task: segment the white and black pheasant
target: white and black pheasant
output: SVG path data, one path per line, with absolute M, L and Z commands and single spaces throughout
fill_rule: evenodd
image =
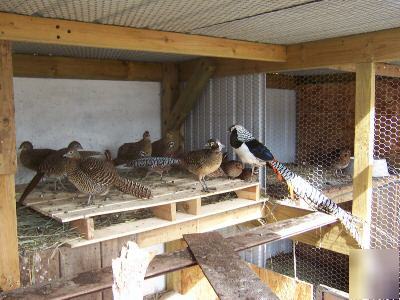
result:
M 270 150 L 264 145 L 255 139 L 250 132 L 240 125 L 234 125 L 229 128 L 230 133 L 230 143 L 239 157 L 242 161 L 254 165 L 262 165 L 268 163 L 274 170 L 280 174 L 287 183 L 299 197 L 303 198 L 310 207 L 314 209 L 334 216 L 342 223 L 344 227 L 357 242 L 360 245 L 362 245 L 360 237 L 357 228 L 357 219 L 350 213 L 344 210 L 314 187 L 307 181 L 298 175 L 291 171 L 281 163 L 276 160 Z
M 120 176 L 117 172 L 111 159 L 106 151 L 106 160 L 93 157 L 82 158 L 77 150 L 70 150 L 63 156 L 67 158 L 66 170 L 68 180 L 80 191 L 89 195 L 88 201 L 87 205 L 91 204 L 92 198 L 96 195 L 106 195 L 111 187 L 113 186 L 122 192 L 128 194 L 141 198 L 151 198 L 151 190 L 142 185 Z
M 138 169 L 143 168 L 147 169 L 146 177 L 152 173 L 156 173 L 160 175 L 162 181 L 163 179 L 163 172 L 167 172 L 171 169 L 173 165 L 178 165 L 182 162 L 178 159 L 169 157 L 144 157 L 129 162 L 124 165 L 124 167 Z

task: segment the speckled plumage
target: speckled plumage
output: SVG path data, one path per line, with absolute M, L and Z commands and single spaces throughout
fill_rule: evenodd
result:
M 221 145 L 218 141 L 211 139 L 205 145 L 209 148 L 189 152 L 183 155 L 182 161 L 182 165 L 190 172 L 196 175 L 203 187 L 203 191 L 208 191 L 207 185 L 204 180 L 204 177 L 216 171 L 220 166 L 222 162 L 222 158 Z
M 114 161 L 116 165 L 124 164 L 129 161 L 137 159 L 141 157 L 146 157 L 152 155 L 152 145 L 149 132 L 145 131 L 143 134 L 143 138 L 140 141 L 131 143 L 126 143 L 119 147 L 117 157 Z
M 178 165 L 182 162 L 178 159 L 177 159 L 169 157 L 146 157 L 135 160 L 134 160 L 126 164 L 125 166 L 129 168 L 146 168 L 147 172 L 146 177 L 152 173 L 156 173 L 160 175 L 162 180 L 163 173 L 169 171 L 173 165 Z
M 122 177 L 118 174 L 111 160 L 103 160 L 93 157 L 81 158 L 78 152 L 74 150 L 69 152 L 64 156 L 68 158 L 66 168 L 68 180 L 80 191 L 89 195 L 88 205 L 94 195 L 102 195 L 107 194 L 110 188 L 114 186 L 119 190 L 125 193 L 141 198 L 151 198 L 151 191 L 143 185 Z
M 228 153 L 225 153 L 221 164 L 221 168 L 226 175 L 230 178 L 235 178 L 239 176 L 242 172 L 244 167 L 242 163 L 240 161 L 234 160 L 229 160 L 227 154 Z
M 176 132 L 168 131 L 164 137 L 152 143 L 152 156 L 155 157 L 175 157 L 177 153 L 179 146 L 179 132 Z
M 336 162 L 332 163 L 334 164 L 332 165 L 336 175 L 343 174 L 343 170 L 348 166 L 350 162 L 351 152 L 349 149 L 344 149 L 340 151 L 340 153 L 339 157 Z
M 56 150 L 43 148 L 41 149 L 34 149 L 32 143 L 28 141 L 22 142 L 19 148 L 20 150 L 19 157 L 20 163 L 25 167 L 33 171 L 37 172 L 40 165 L 48 156 L 57 152 Z

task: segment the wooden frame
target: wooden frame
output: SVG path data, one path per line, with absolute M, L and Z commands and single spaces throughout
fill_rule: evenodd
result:
M 134 28 L 63 20 L 25 16 L 7 13 L 0 13 L 0 39 L 18 41 L 90 47 L 106 48 L 169 53 L 202 56 L 223 57 L 267 61 L 286 61 L 286 46 L 248 42 L 203 36 Z

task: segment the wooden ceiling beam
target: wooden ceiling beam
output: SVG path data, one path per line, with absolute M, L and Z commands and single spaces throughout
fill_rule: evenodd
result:
M 97 59 L 91 59 L 64 57 L 46 56 L 39 56 L 20 54 L 13 54 L 13 61 L 14 77 L 50 78 L 81 79 L 100 80 L 144 81 L 161 81 L 162 77 L 162 64 L 158 63 L 124 61 Z
M 326 68 L 333 66 L 345 65 L 366 62 L 387 62 L 396 60 L 400 60 L 400 28 L 385 30 L 355 35 L 321 40 L 290 45 L 287 46 L 287 58 L 286 62 L 274 62 L 242 60 L 222 59 L 215 59 L 216 69 L 214 76 L 229 76 L 243 74 L 276 72 Z M 188 78 L 190 71 L 193 67 L 194 61 L 180 63 L 180 75 L 183 79 Z M 382 75 L 390 73 L 382 67 Z
M 217 57 L 280 62 L 286 61 L 286 46 L 234 40 L 212 37 L 135 28 L 118 26 L 89 23 L 56 19 L 25 16 L 7 13 L 0 13 L 0 39 L 27 42 L 53 44 L 103 48 L 120 49 L 189 55 Z

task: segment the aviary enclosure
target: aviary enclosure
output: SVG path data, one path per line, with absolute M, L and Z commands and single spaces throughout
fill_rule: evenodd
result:
M 148 299 L 163 299 L 165 292 L 173 291 L 191 299 L 224 299 L 214 279 L 193 256 L 183 238 L 188 234 L 217 231 L 249 265 L 274 296 L 284 299 L 325 299 L 325 293 L 342 300 L 351 297 L 356 285 L 351 250 L 361 248 L 334 217 L 315 211 L 269 167 L 258 168 L 256 176 L 231 178 L 221 173 L 206 179 L 210 191 L 206 194 L 195 177 L 182 168 L 173 168 L 161 179 L 156 173 L 144 178 L 144 170 L 118 169 L 118 173 L 152 189 L 153 199 L 139 199 L 113 189 L 105 196 L 96 197 L 91 205 L 86 205 L 87 195 L 77 192 L 69 180 L 64 180 L 65 189 L 54 191 L 52 181 L 41 182 L 30 194 L 23 205 L 15 205 L 33 174 L 24 172 L 17 149 L 28 131 L 35 148 L 64 147 L 65 138 L 76 137 L 89 150 L 103 151 L 108 148 L 115 159 L 120 144 L 140 141 L 144 131 L 149 129 L 151 140 L 172 141 L 179 159 L 189 151 L 201 149 L 211 137 L 224 143 L 229 159 L 239 159 L 230 143 L 229 126 L 240 123 L 273 152 L 275 158 L 363 222 L 359 227 L 364 249 L 398 249 L 400 233 L 400 38 L 400 5 L 391 1 L 292 1 L 264 3 L 255 0 L 247 4 L 229 1 L 158 1 L 140 2 L 32 1 L 26 4 L 11 0 L 0 4 L 0 92 L 2 125 L 0 155 L 0 288 L 0 298 L 53 299 L 112 299 L 112 261 L 128 241 L 134 241 L 142 248 L 157 252 L 146 273 Z M 39 127 L 51 121 L 60 122 L 58 128 Z M 76 117 L 68 115 L 72 108 Z

